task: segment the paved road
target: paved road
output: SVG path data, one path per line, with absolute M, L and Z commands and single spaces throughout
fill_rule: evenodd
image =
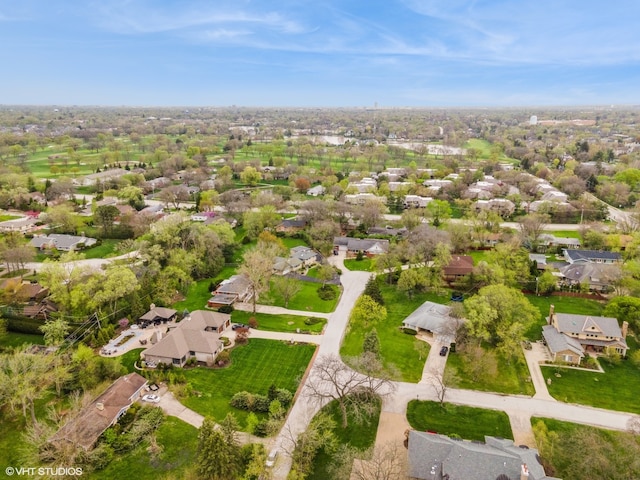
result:
M 107 265 L 118 260 L 132 260 L 138 257 L 138 251 L 134 251 L 121 255 L 107 258 L 85 259 L 66 263 L 65 265 L 68 269 L 85 267 L 89 269 L 100 270 Z M 25 264 L 25 269 L 38 272 L 42 270 L 43 266 L 47 265 L 47 263 L 41 262 L 31 262 Z

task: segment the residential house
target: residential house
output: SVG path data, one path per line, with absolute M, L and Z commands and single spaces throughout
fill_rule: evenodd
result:
M 177 316 L 177 311 L 173 309 L 162 307 L 157 307 L 152 303 L 149 311 L 139 318 L 139 322 L 143 325 L 143 328 L 150 324 L 158 325 L 163 324 L 174 321 Z
M 83 236 L 60 234 L 51 234 L 47 235 L 35 235 L 28 244 L 40 249 L 52 249 L 54 248 L 61 251 L 72 251 L 93 246 L 97 243 L 96 239 Z
M 499 198 L 495 198 L 488 200 L 479 200 L 474 203 L 474 207 L 476 211 L 487 210 L 495 212 L 504 217 L 510 216 L 514 213 L 515 209 L 515 204 L 511 201 L 507 199 Z
M 326 188 L 321 185 L 317 185 L 307 190 L 306 194 L 310 196 L 314 196 L 315 197 L 323 195 L 326 193 Z
M 559 480 L 546 475 L 536 450 L 516 446 L 512 440 L 485 436 L 485 442 L 467 441 L 427 432 L 412 430 L 409 433 L 408 445 L 409 477 L 413 479 L 426 480 L 500 480 L 508 479 L 519 480 Z
M 616 281 L 620 279 L 622 275 L 620 264 L 596 263 L 589 263 L 577 262 L 560 268 L 561 278 L 561 284 L 570 287 L 578 287 L 581 285 L 588 285 L 590 291 L 604 292 L 611 291 Z
M 206 303 L 209 308 L 218 308 L 227 305 L 231 305 L 237 301 L 242 302 L 249 301 L 252 295 L 250 285 L 248 279 L 242 275 L 234 275 L 220 283 L 214 292 L 212 292 L 213 297 Z
M 303 246 L 297 246 L 290 249 L 290 258 L 294 258 L 302 262 L 302 268 L 308 268 L 318 263 L 319 259 L 319 254 L 315 251 L 309 247 Z
M 303 265 L 302 261 L 296 258 L 292 257 L 287 258 L 281 257 L 276 257 L 274 263 L 273 272 L 278 275 L 287 275 L 294 272 L 301 270 Z
M 223 345 L 220 339 L 220 334 L 230 326 L 230 315 L 222 313 L 202 310 L 195 310 L 181 321 L 154 345 L 144 351 L 142 356 L 146 363 L 157 364 L 161 363 L 178 367 L 183 367 L 191 358 L 212 366 L 216 357 L 223 349 Z
M 100 172 L 88 175 L 79 179 L 77 182 L 79 185 L 86 186 L 92 186 L 102 182 L 122 177 L 124 175 L 131 173 L 131 172 L 124 169 L 118 168 L 110 169 Z
M 306 227 L 307 223 L 305 220 L 291 219 L 283 219 L 280 224 L 276 226 L 276 232 L 279 232 L 289 234 L 293 234 L 302 231 Z
M 387 200 L 386 196 L 378 196 L 372 193 L 359 193 L 357 194 L 350 194 L 344 195 L 344 199 L 346 203 L 353 205 L 364 205 L 368 201 L 377 201 L 381 203 L 386 204 Z
M 345 251 L 347 257 L 355 257 L 360 252 L 368 257 L 379 255 L 388 252 L 389 246 L 389 241 L 381 239 L 360 239 L 348 237 L 335 237 L 333 242 L 334 246 L 334 251 Z
M 50 438 L 49 442 L 58 444 L 69 443 L 77 445 L 87 451 L 91 450 L 102 433 L 108 428 L 116 423 L 126 412 L 131 405 L 141 396 L 148 381 L 136 372 L 120 377 L 114 382 L 88 406 L 80 411 L 76 417 L 69 421 Z
M 547 251 L 549 249 L 557 248 L 578 249 L 581 247 L 581 243 L 580 239 L 576 238 L 566 237 L 557 237 L 551 234 L 543 234 L 539 235 L 538 240 L 538 251 L 543 252 Z
M 573 365 L 579 365 L 585 355 L 584 350 L 577 339 L 561 333 L 552 325 L 545 325 L 541 328 L 544 341 L 551 356 L 551 360 L 555 362 L 562 362 Z
M 604 352 L 608 349 L 612 349 L 624 357 L 628 349 L 626 338 L 628 330 L 628 322 L 623 322 L 621 329 L 616 318 L 573 314 L 556 313 L 552 304 L 547 319 L 548 326 L 553 327 L 557 333 L 576 340 L 580 344 L 583 354 L 597 355 Z M 562 351 L 554 351 L 556 341 L 553 337 L 558 336 L 549 328 L 545 328 L 542 333 L 547 340 L 547 345 L 552 355 L 562 354 Z
M 578 263 L 598 263 L 613 264 L 622 262 L 622 257 L 620 253 L 616 252 L 593 250 L 563 249 L 563 255 L 567 262 L 571 264 Z
M 25 216 L 20 218 L 8 220 L 0 222 L 0 232 L 15 232 L 26 233 L 37 229 L 38 218 L 31 216 Z
M 388 225 L 384 227 L 372 227 L 367 230 L 367 235 L 386 235 L 396 237 L 401 237 L 407 234 L 409 230 L 405 227 L 399 228 L 394 228 Z
M 424 208 L 434 199 L 431 197 L 423 197 L 418 195 L 408 194 L 410 195 L 405 195 L 403 204 L 405 209 L 410 208 Z
M 414 330 L 419 333 L 424 332 L 452 337 L 459 325 L 458 319 L 451 317 L 451 308 L 445 305 L 432 302 L 426 301 L 409 315 L 402 323 L 402 328 Z M 451 342 L 455 338 L 450 338 Z
M 450 261 L 443 269 L 443 275 L 446 282 L 455 282 L 472 273 L 474 266 L 474 262 L 472 257 L 467 255 L 452 255 Z

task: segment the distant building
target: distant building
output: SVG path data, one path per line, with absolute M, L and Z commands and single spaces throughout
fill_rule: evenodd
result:
M 52 249 L 54 248 L 61 251 L 72 251 L 93 246 L 97 243 L 96 239 L 83 236 L 68 235 L 62 234 L 51 234 L 47 235 L 36 235 L 28 244 L 39 249 Z

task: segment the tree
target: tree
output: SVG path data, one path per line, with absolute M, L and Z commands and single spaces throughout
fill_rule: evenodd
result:
M 248 281 L 251 292 L 252 310 L 255 315 L 256 310 L 256 305 L 259 295 L 269 290 L 269 284 L 273 271 L 273 267 L 275 256 L 269 252 L 257 248 L 253 248 L 245 253 L 243 257 L 243 263 L 238 272 L 246 277 Z
M 43 325 L 39 327 L 40 331 L 44 334 L 45 345 L 59 346 L 63 342 L 69 332 L 70 327 L 66 321 L 62 318 L 58 318 L 56 319 L 47 321 Z
M 334 400 L 338 403 L 341 414 L 343 428 L 348 427 L 349 415 L 358 422 L 368 418 L 376 407 L 374 399 L 392 392 L 393 384 L 382 375 L 380 363 L 368 353 L 351 360 L 357 371 L 346 365 L 338 356 L 332 354 L 320 357 L 314 364 L 313 368 L 305 385 L 305 393 L 311 400 L 323 405 L 328 401 Z
M 538 294 L 548 295 L 556 289 L 557 285 L 557 280 L 555 276 L 551 272 L 547 270 L 541 275 L 536 279 L 536 289 Z
M 377 303 L 377 302 L 367 295 L 361 295 L 356 302 L 352 310 L 350 317 L 350 321 L 363 325 L 376 324 L 386 319 L 387 315 L 387 311 L 385 307 Z
M 627 321 L 631 327 L 637 332 L 640 332 L 640 298 L 625 296 L 620 296 L 610 300 L 603 311 L 603 315 L 610 317 L 617 318 L 619 322 Z
M 536 252 L 538 245 L 540 236 L 543 232 L 546 225 L 550 219 L 547 214 L 533 213 L 524 216 L 519 220 L 520 234 L 522 240 L 522 244 L 531 251 Z
M 334 461 L 328 470 L 332 479 L 338 479 L 347 478 L 353 480 L 394 480 L 406 477 L 406 453 L 402 451 L 403 447 L 395 443 L 386 443 L 382 445 L 373 447 L 364 452 L 349 446 L 340 448 L 334 457 Z
M 273 287 L 275 291 L 283 298 L 285 304 L 285 308 L 288 308 L 288 304 L 291 299 L 300 292 L 301 288 L 300 282 L 293 278 L 284 276 L 279 276 L 274 279 L 273 283 Z
M 402 271 L 398 280 L 398 289 L 407 293 L 408 297 L 412 298 L 415 291 L 419 290 L 425 286 L 426 280 L 421 270 L 416 268 L 410 268 Z
M 385 253 L 374 258 L 374 263 L 376 271 L 386 274 L 387 283 L 391 285 L 393 280 L 394 274 L 401 266 L 401 262 L 400 262 L 395 254 L 391 253 Z
M 540 313 L 519 290 L 501 285 L 492 285 L 483 288 L 474 296 L 464 301 L 465 313 L 466 320 L 465 325 L 470 336 L 477 339 L 479 345 L 482 340 L 492 342 L 508 359 L 518 350 L 527 328 L 539 318 Z
M 363 352 L 367 352 L 370 353 L 379 359 L 380 357 L 380 341 L 377 332 L 375 328 L 366 333 L 364 337 L 363 344 Z
M 239 455 L 240 451 L 234 436 L 230 436 L 223 424 L 219 429 L 211 417 L 205 417 L 198 436 L 198 446 L 196 454 L 196 467 L 199 478 L 211 480 L 226 480 L 230 478 L 238 478 L 240 471 Z
M 375 275 L 371 275 L 365 286 L 364 294 L 369 296 L 380 305 L 384 305 L 384 299 L 381 292 L 378 282 Z
M 335 274 L 335 270 L 334 267 L 327 263 L 323 263 L 317 267 L 317 278 L 322 281 L 322 286 L 325 287 L 327 282 L 333 278 Z
M 288 452 L 292 458 L 293 465 L 292 470 L 288 478 L 303 479 L 311 472 L 313 461 L 320 449 L 330 452 L 334 450 L 336 441 L 333 431 L 335 427 L 335 422 L 327 412 L 320 411 L 311 421 L 307 429 L 301 435 L 294 435 L 292 431 L 287 432 L 289 437 L 290 442 L 293 447 L 292 451 Z
M 103 205 L 96 208 L 94 215 L 94 222 L 102 228 L 103 236 L 107 236 L 112 230 L 115 220 L 120 214 L 119 210 L 115 206 L 111 205 Z
M 466 345 L 462 351 L 462 355 L 464 364 L 464 369 L 471 379 L 475 382 L 480 382 L 482 379 L 494 377 L 498 372 L 498 365 L 496 356 L 494 351 L 484 349 L 479 345 Z
M 256 170 L 256 168 L 250 166 L 246 166 L 240 174 L 240 178 L 242 182 L 249 185 L 254 186 L 262 179 L 262 174 Z
M 437 227 L 443 221 L 448 219 L 451 217 L 452 211 L 450 204 L 443 200 L 439 200 L 435 199 L 428 203 L 425 210 L 429 217 L 433 219 L 433 225 Z

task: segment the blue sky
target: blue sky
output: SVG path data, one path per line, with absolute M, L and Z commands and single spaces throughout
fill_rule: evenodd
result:
M 640 104 L 640 3 L 636 0 L 527 0 L 402 0 L 398 1 L 218 0 L 99 0 L 0 0 L 0 104 L 223 106 L 382 106 L 511 106 L 536 105 Z

